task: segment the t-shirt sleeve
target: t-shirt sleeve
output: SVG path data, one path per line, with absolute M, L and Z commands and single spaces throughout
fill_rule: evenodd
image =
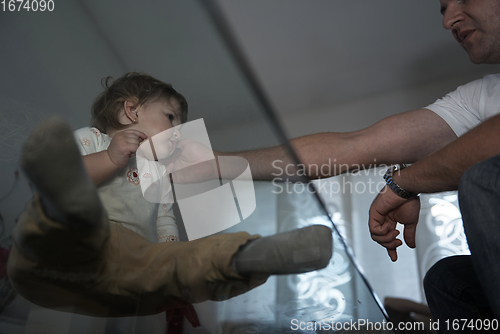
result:
M 82 155 L 86 155 L 99 152 L 105 150 L 109 144 L 109 137 L 105 134 L 101 133 L 98 129 L 94 128 L 87 127 L 76 130 L 74 133 L 75 139 L 78 147 Z
M 483 83 L 483 79 L 479 79 L 459 87 L 454 91 L 448 94 L 425 108 L 434 112 L 444 119 L 453 130 L 457 136 L 460 136 L 479 124 L 481 121 L 481 107 L 480 103 L 481 97 L 481 91 Z

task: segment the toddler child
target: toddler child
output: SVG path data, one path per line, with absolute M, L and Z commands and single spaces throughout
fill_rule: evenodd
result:
M 92 128 L 79 129 L 75 133 L 87 172 L 98 187 L 98 192 L 110 221 L 126 227 L 153 242 L 178 241 L 179 237 L 171 205 L 147 202 L 142 195 L 135 154 L 141 142 L 173 127 L 186 122 L 188 109 L 186 99 L 169 85 L 146 75 L 130 73 L 116 80 L 97 97 L 92 107 Z M 179 139 L 179 133 L 175 130 L 170 140 Z M 106 78 L 106 85 L 110 79 Z

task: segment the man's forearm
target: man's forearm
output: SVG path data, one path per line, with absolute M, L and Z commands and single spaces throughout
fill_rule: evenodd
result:
M 444 120 L 430 110 L 422 109 L 391 116 L 364 130 L 345 133 L 321 133 L 289 140 L 303 165 L 298 168 L 300 172 L 292 167 L 297 165 L 292 161 L 290 153 L 283 146 L 228 154 L 241 156 L 249 161 L 253 178 L 259 180 L 268 180 L 278 176 L 292 180 L 297 179 L 297 174 L 306 175 L 312 179 L 329 177 L 350 171 L 397 163 L 412 163 L 441 148 L 457 137 Z
M 340 174 L 347 171 L 351 165 L 345 160 L 355 161 L 358 159 L 347 153 L 349 144 L 349 134 L 337 133 L 320 133 L 292 139 L 291 138 L 290 143 L 298 157 L 301 163 L 297 164 L 294 160 L 288 148 L 283 145 L 269 148 L 238 152 L 232 152 L 227 155 L 237 155 L 246 159 L 249 163 L 252 173 L 253 180 L 268 180 L 279 177 L 293 181 L 305 175 L 312 179 L 323 178 Z M 341 164 L 337 161 L 337 157 L 344 157 L 345 162 Z M 334 154 L 330 150 L 330 146 L 336 146 Z
M 489 158 L 500 154 L 500 114 L 491 118 L 440 150 L 410 166 L 394 176 L 394 180 L 405 190 L 416 193 L 432 193 L 457 189 L 461 177 L 466 170 L 478 163 Z

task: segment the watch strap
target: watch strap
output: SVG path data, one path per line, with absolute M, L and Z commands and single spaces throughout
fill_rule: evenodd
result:
M 394 173 L 407 167 L 405 164 L 398 164 L 389 168 L 386 172 L 383 177 L 386 182 L 387 186 L 397 195 L 402 198 L 407 199 L 418 196 L 418 194 L 407 191 L 398 185 L 395 181 L 393 177 Z

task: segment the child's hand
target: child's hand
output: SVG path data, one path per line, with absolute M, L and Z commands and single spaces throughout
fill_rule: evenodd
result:
M 126 166 L 130 157 L 134 156 L 140 144 L 144 140 L 148 137 L 142 132 L 137 130 L 131 129 L 121 131 L 117 132 L 112 138 L 111 142 L 107 150 L 110 160 L 116 165 L 120 168 L 122 168 Z

